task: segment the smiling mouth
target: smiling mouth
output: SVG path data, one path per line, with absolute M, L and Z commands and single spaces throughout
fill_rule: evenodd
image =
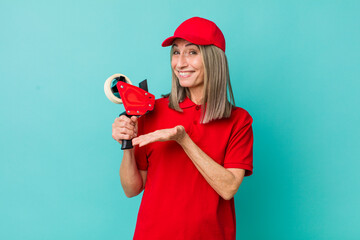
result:
M 193 72 L 188 72 L 190 71 L 186 72 L 181 71 L 183 72 L 178 71 L 178 72 L 180 76 L 185 78 L 190 76 Z

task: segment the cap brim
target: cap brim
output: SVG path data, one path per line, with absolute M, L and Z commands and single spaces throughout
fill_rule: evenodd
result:
M 162 43 L 162 47 L 172 46 L 171 45 L 173 44 L 174 40 L 180 38 L 197 45 L 208 45 L 212 44 L 203 39 L 194 39 L 194 37 L 190 36 L 177 36 L 175 35 L 168 38 Z
M 168 38 L 162 43 L 162 47 L 164 47 L 171 46 L 173 42 L 177 37 L 175 36 L 173 36 Z

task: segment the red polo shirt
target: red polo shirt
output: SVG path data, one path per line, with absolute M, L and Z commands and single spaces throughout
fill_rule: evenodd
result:
M 148 171 L 144 192 L 138 215 L 134 238 L 136 240 L 193 240 L 223 240 L 235 240 L 235 218 L 234 199 L 226 200 L 219 196 L 215 191 L 206 181 L 180 146 L 174 141 L 152 143 L 140 148 L 135 147 L 135 157 L 139 169 Z M 200 124 L 201 106 L 197 105 L 187 98 L 179 105 L 184 112 L 178 112 L 168 107 L 168 98 L 156 99 L 155 110 L 139 118 L 138 135 L 145 134 L 160 129 L 171 128 L 177 125 L 182 125 L 192 140 L 212 159 L 226 168 L 240 168 L 246 170 L 246 177 L 252 174 L 253 148 L 252 118 L 243 108 L 234 107 L 230 118 L 218 120 L 205 124 Z

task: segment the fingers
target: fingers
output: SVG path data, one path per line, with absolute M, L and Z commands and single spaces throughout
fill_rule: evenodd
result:
M 157 130 L 153 132 L 137 137 L 132 140 L 133 145 L 139 145 L 139 147 L 141 147 L 147 145 L 147 144 L 159 141 L 161 142 L 173 140 L 179 142 L 177 141 L 181 141 L 184 137 L 186 133 L 185 129 L 183 126 L 179 125 L 173 128 Z
M 132 139 L 132 142 L 133 146 L 138 145 L 140 146 L 138 147 L 141 147 L 153 142 L 157 141 L 156 140 L 153 135 L 149 134 L 145 134 L 147 135 L 143 135 Z
M 114 123 L 112 125 L 112 137 L 121 144 L 121 140 L 129 140 L 137 136 L 137 125 L 136 127 L 137 122 L 137 118 L 133 116 L 134 117 L 129 118 L 123 115 L 115 119 Z
M 123 122 L 114 122 L 112 126 L 114 128 L 122 128 L 134 131 L 136 132 L 136 127 L 133 125 L 129 123 Z
M 135 137 L 137 138 L 133 138 L 132 141 L 132 145 L 135 146 L 140 144 L 141 142 L 140 138 L 139 140 L 140 137 Z
M 134 127 L 137 122 L 137 117 L 133 116 L 131 118 L 124 116 L 126 115 L 123 115 L 119 116 L 119 117 L 115 119 L 115 123 L 119 123 L 121 122 L 131 124 L 131 126 L 132 124 Z
M 136 116 L 132 116 L 130 119 L 134 124 L 137 123 L 138 118 Z
M 126 129 L 121 128 L 117 129 L 113 129 L 112 133 L 112 137 L 116 140 L 126 139 L 128 140 L 133 138 L 137 136 L 137 134 L 133 131 Z
M 132 135 L 137 134 L 137 130 L 136 127 L 128 123 L 120 122 L 116 123 L 113 123 L 112 127 L 113 131 L 117 131 L 124 134 L 128 134 Z
M 140 136 L 133 139 L 133 145 L 139 145 L 139 147 L 141 147 L 154 142 L 161 141 L 161 142 L 171 140 L 169 137 L 169 130 L 171 129 L 164 129 L 162 130 L 157 130 L 153 132 L 143 135 Z

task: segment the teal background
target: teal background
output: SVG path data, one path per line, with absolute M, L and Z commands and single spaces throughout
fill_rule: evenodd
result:
M 227 41 L 227 51 L 233 88 L 237 105 L 247 109 L 254 119 L 254 175 L 245 179 L 235 197 L 237 220 L 237 239 L 360 239 L 360 180 L 359 173 L 360 161 L 359 98 L 360 82 L 360 1 L 231 0 L 167 1 L 163 0 L 143 1 L 31 1 L 1 0 L 0 5 L 0 107 L 0 239 L 132 239 L 141 195 L 128 200 L 121 189 L 118 172 L 122 154 L 120 145 L 111 138 L 111 123 L 124 107 L 112 103 L 104 96 L 103 83 L 113 73 L 124 73 L 136 84 L 147 77 L 149 89 L 157 97 L 170 90 L 169 48 L 163 48 L 159 45 L 184 20 L 193 16 L 199 16 L 211 19 L 222 29 Z

